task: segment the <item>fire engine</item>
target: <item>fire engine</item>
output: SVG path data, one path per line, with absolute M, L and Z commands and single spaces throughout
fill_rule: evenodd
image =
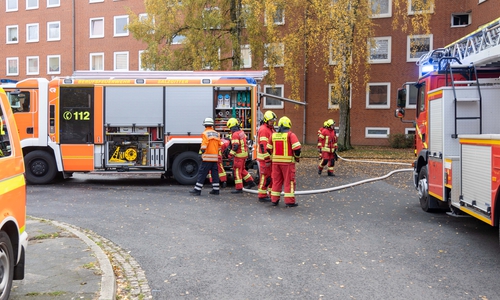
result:
M 442 209 L 449 209 L 451 214 L 467 214 L 494 226 L 498 226 L 500 218 L 500 80 L 500 17 L 444 48 L 434 50 L 421 57 L 418 63 L 421 77 L 416 82 L 404 84 L 416 88 L 416 118 L 414 122 L 416 131 L 415 138 L 415 155 L 413 181 L 418 194 L 421 207 L 425 212 Z M 403 121 L 406 97 L 406 87 L 398 90 L 398 107 L 395 115 Z
M 50 183 L 59 173 L 66 178 L 77 172 L 112 173 L 159 173 L 162 177 L 171 175 L 181 184 L 194 184 L 200 163 L 199 151 L 203 129 L 202 122 L 207 117 L 214 117 L 215 129 L 223 135 L 230 134 L 225 125 L 229 118 L 234 117 L 239 119 L 242 127 L 249 137 L 250 148 L 256 131 L 260 98 L 267 94 L 259 93 L 259 84 L 268 71 L 164 71 L 110 72 L 75 71 L 71 77 L 48 80 L 43 78 L 31 78 L 17 82 L 14 88 L 7 89 L 18 126 L 25 160 L 27 182 L 34 184 Z M 253 156 L 249 160 L 249 166 L 253 163 Z

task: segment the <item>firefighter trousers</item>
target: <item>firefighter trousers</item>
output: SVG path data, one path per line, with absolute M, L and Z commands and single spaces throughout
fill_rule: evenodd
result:
M 271 201 L 275 203 L 280 200 L 281 190 L 282 186 L 284 186 L 284 200 L 285 204 L 295 204 L 295 197 L 294 195 L 296 183 L 296 172 L 295 163 L 273 163 L 272 168 L 272 183 Z
M 246 158 L 244 158 L 234 157 L 233 164 L 233 173 L 235 181 L 235 190 L 239 190 L 243 189 L 243 182 L 248 182 L 253 181 L 253 179 L 251 175 L 245 168 L 245 164 Z
M 260 174 L 258 190 L 258 198 L 264 198 L 268 197 L 268 192 L 270 192 L 272 188 L 272 163 L 270 162 L 267 163 L 263 160 L 259 160 L 259 172 Z

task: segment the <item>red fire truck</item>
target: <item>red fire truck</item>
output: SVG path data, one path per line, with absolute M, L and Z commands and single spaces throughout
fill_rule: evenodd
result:
M 227 135 L 226 121 L 232 117 L 237 117 L 251 141 L 256 133 L 259 102 L 262 95 L 259 91 L 259 83 L 268 71 L 236 71 L 218 72 L 214 71 L 114 72 L 98 72 L 80 71 L 67 78 L 56 78 L 50 81 L 43 78 L 33 78 L 17 82 L 14 87 L 6 88 L 19 130 L 25 161 L 27 182 L 34 184 L 44 184 L 52 181 L 58 173 L 66 178 L 74 172 L 129 173 L 157 173 L 163 176 L 173 176 L 180 184 L 194 184 L 200 163 L 198 152 L 201 143 L 202 123 L 207 116 L 215 119 L 215 130 Z M 254 162 L 250 157 L 249 164 Z
M 421 76 L 418 81 L 404 84 L 416 89 L 415 147 L 414 182 L 422 209 L 428 211 L 445 208 L 456 214 L 466 213 L 493 226 L 498 226 L 500 218 L 500 76 L 500 18 L 444 48 L 434 50 L 423 56 L 418 63 Z M 398 107 L 395 115 L 403 120 L 408 88 L 398 90 Z

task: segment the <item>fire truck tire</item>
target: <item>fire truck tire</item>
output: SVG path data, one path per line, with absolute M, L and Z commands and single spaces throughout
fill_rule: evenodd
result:
M 431 212 L 434 210 L 431 208 L 437 207 L 437 203 L 433 203 L 435 202 L 434 198 L 430 195 L 429 196 L 428 175 L 427 167 L 425 166 L 423 167 L 422 167 L 419 173 L 417 189 L 419 197 L 419 200 L 422 210 L 426 212 Z
M 180 154 L 174 159 L 172 166 L 172 173 L 175 179 L 179 184 L 186 185 L 194 185 L 197 180 L 197 176 L 201 163 L 201 161 L 198 154 L 192 151 L 188 151 Z
M 0 294 L 0 300 L 5 300 L 9 299 L 14 273 L 14 255 L 11 241 L 9 237 L 6 232 L 0 230 Z
M 24 159 L 25 160 L 26 178 L 29 184 L 45 184 L 50 182 L 54 179 L 57 174 L 57 169 L 55 161 L 53 157 L 48 153 L 44 151 L 36 150 L 38 151 L 33 151 L 27 154 Z

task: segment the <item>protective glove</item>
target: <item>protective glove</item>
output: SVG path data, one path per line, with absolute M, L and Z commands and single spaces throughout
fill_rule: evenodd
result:
M 295 162 L 299 162 L 300 161 L 300 157 L 295 157 L 294 156 Z

